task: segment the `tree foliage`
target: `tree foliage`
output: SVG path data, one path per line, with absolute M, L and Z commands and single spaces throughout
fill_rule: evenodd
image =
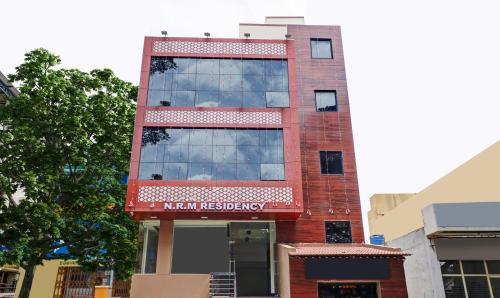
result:
M 121 181 L 124 174 L 128 172 L 137 90 L 136 86 L 118 79 L 110 69 L 101 69 L 85 72 L 75 69 L 59 68 L 60 58 L 44 49 L 36 49 L 26 54 L 25 60 L 8 79 L 20 86 L 21 96 L 9 100 L 8 104 L 0 110 L 0 198 L 0 264 L 17 264 L 26 269 L 41 264 L 46 259 L 50 259 L 54 250 L 67 245 L 69 252 L 64 258 L 75 259 L 87 270 L 95 270 L 98 266 L 112 267 L 119 278 L 131 276 L 135 263 L 137 242 L 136 225 L 124 211 L 126 187 Z M 14 200 L 14 192 L 24 190 L 24 198 L 19 201 Z

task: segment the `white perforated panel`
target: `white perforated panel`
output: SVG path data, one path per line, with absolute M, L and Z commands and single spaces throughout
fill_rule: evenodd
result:
M 244 202 L 267 203 L 283 203 L 290 205 L 292 201 L 292 187 L 211 187 L 167 186 L 140 186 L 138 198 L 139 202 Z
M 184 111 L 164 110 L 162 111 L 146 111 L 145 122 L 164 123 L 171 123 L 173 122 L 178 123 L 201 124 L 247 124 L 280 125 L 282 121 L 281 112 L 252 112 L 222 111 Z
M 204 54 L 224 54 L 247 55 L 263 55 L 286 56 L 287 52 L 286 48 L 286 44 L 282 43 L 257 42 L 228 42 L 206 41 L 201 42 L 193 41 L 154 41 L 153 46 L 153 53 L 181 53 Z

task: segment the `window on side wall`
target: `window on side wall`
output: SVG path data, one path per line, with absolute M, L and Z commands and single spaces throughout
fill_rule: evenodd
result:
M 352 243 L 351 225 L 351 221 L 325 221 L 325 237 L 326 243 Z
M 341 151 L 320 151 L 320 158 L 321 174 L 325 175 L 332 174 L 342 175 L 344 173 L 343 164 L 343 156 Z
M 333 59 L 332 43 L 331 39 L 317 38 L 312 38 L 311 41 L 311 57 L 315 59 Z
M 334 112 L 338 111 L 337 104 L 337 102 L 336 91 L 315 91 L 316 111 L 321 112 Z

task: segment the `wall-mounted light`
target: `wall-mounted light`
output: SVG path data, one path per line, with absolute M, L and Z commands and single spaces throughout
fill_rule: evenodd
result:
M 165 38 L 168 34 L 169 33 L 165 30 L 162 30 L 161 33 Z
M 250 33 L 244 33 L 244 37 L 249 38 L 250 37 Z
M 204 35 L 204 36 L 208 38 L 209 36 L 210 38 L 210 33 L 209 32 L 205 32 Z
M 292 35 L 287 33 L 286 35 L 285 33 L 285 38 L 287 39 L 291 38 Z

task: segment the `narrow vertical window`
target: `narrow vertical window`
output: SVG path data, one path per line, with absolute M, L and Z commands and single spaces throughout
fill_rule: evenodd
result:
M 342 174 L 344 173 L 343 164 L 343 159 L 342 152 L 338 151 L 320 151 L 321 174 Z
M 331 59 L 333 58 L 332 45 L 331 39 L 313 38 L 311 40 L 311 57 L 317 59 L 317 58 L 322 59 Z
M 326 243 L 352 243 L 351 225 L 351 221 L 326 221 L 325 224 L 325 237 Z
M 335 112 L 338 110 L 337 106 L 337 102 L 336 91 L 315 91 L 316 111 L 321 112 Z

